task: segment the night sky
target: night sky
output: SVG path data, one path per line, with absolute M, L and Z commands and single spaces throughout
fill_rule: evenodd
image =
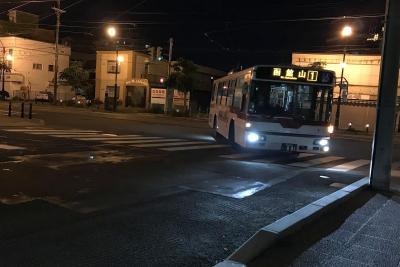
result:
M 104 31 L 105 23 L 110 21 L 119 22 L 120 36 L 126 43 L 126 47 L 142 51 L 146 44 L 164 47 L 167 53 L 169 36 L 175 38 L 174 57 L 186 57 L 198 63 L 226 70 L 258 64 L 279 63 L 290 63 L 290 55 L 292 51 L 342 51 L 344 42 L 339 36 L 341 27 L 345 24 L 351 24 L 356 32 L 347 45 L 351 53 L 377 53 L 379 44 L 365 41 L 373 34 L 381 31 L 384 18 L 377 16 L 369 18 L 345 19 L 336 19 L 332 17 L 344 16 L 381 15 L 385 12 L 385 0 L 357 0 L 323 1 L 319 0 L 297 1 L 291 0 L 255 1 L 237 1 L 207 0 L 188 1 L 132 0 L 125 1 L 121 0 L 108 1 L 102 0 L 63 0 L 62 9 L 67 7 L 67 12 L 62 18 L 62 36 L 71 38 L 72 48 L 77 51 L 95 51 L 94 41 L 105 39 Z M 43 18 L 41 27 L 54 28 L 55 21 L 50 8 L 53 4 L 50 0 L 43 3 L 36 2 L 25 5 L 19 9 L 39 14 Z M 0 16 L 5 17 L 7 9 L 17 6 L 27 1 L 0 0 Z M 321 20 L 303 20 L 311 18 L 324 18 Z

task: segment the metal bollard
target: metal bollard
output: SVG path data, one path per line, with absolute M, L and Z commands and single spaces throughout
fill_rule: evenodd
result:
M 32 119 L 32 103 L 30 103 L 29 106 L 29 119 Z
M 21 105 L 21 118 L 24 118 L 24 102 L 22 102 Z
M 11 117 L 12 113 L 12 105 L 10 100 L 8 110 L 8 116 Z

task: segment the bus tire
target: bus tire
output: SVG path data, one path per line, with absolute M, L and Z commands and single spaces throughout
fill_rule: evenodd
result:
M 235 142 L 235 128 L 234 121 L 231 121 L 230 125 L 229 125 L 228 142 L 232 147 L 234 149 L 240 151 L 242 151 L 242 149 L 240 145 Z

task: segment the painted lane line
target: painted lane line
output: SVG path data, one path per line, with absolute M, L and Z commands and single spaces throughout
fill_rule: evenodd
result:
M 148 137 L 143 136 L 139 137 L 132 137 L 131 140 L 112 140 L 103 142 L 103 143 L 108 144 L 135 144 L 137 141 L 144 140 L 156 140 L 163 139 L 163 137 Z M 134 142 L 136 142 L 135 143 L 131 143 Z
M 203 146 L 194 146 L 184 147 L 166 148 L 161 148 L 161 150 L 168 151 L 177 151 L 192 150 L 209 149 L 217 148 L 230 147 L 229 145 L 205 145 Z
M 283 161 L 288 159 L 289 158 L 285 157 L 280 156 L 280 157 L 272 159 L 260 159 L 252 160 L 253 162 L 262 163 L 269 163 L 267 164 Z M 297 159 L 311 157 L 316 155 L 317 154 L 307 153 L 301 153 L 295 158 Z
M 98 136 L 89 137 L 79 138 L 75 138 L 76 140 L 85 141 L 99 141 L 124 140 L 131 140 L 129 139 L 140 137 L 140 135 L 133 135 L 119 136 L 99 137 L 102 135 L 98 135 Z
M 73 139 L 74 138 L 79 138 L 91 136 L 100 136 L 97 134 L 56 134 L 54 135 L 50 135 L 48 136 L 59 138 L 69 138 Z
M 254 153 L 237 153 L 239 154 L 234 154 L 220 155 L 219 157 L 223 158 L 232 159 L 237 159 L 250 158 L 258 155 Z
M 355 169 L 368 164 L 370 163 L 370 160 L 357 160 L 353 161 L 338 165 L 327 169 L 329 171 L 343 172 L 347 172 L 351 170 Z
M 303 162 L 298 162 L 290 164 L 287 164 L 287 165 L 295 167 L 309 167 L 327 163 L 342 159 L 343 159 L 343 157 L 329 156 L 325 157 L 310 160 Z
M 139 144 L 137 145 L 144 144 L 152 144 L 157 143 L 159 145 L 163 144 L 165 142 L 173 142 L 184 141 L 186 140 L 178 139 L 152 139 L 148 140 L 138 140 L 128 141 L 130 142 L 125 144 Z M 134 146 L 136 145 L 131 145 Z
M 12 132 L 19 132 L 34 133 L 38 133 L 53 132 L 53 133 L 57 132 L 61 133 L 72 132 L 80 132 L 78 133 L 84 132 L 88 132 L 92 133 L 96 132 L 98 133 L 102 131 L 84 130 L 74 129 L 76 130 L 70 129 L 63 129 L 65 130 L 60 129 L 56 130 L 58 129 L 5 129 L 5 131 Z
M 307 153 L 301 153 L 296 157 L 300 159 L 301 158 L 305 158 L 314 156 L 317 154 Z
M 142 148 L 153 147 L 157 148 L 160 147 L 168 147 L 177 146 L 190 145 L 205 144 L 209 144 L 206 142 L 195 141 L 191 142 L 182 142 L 164 143 L 148 144 L 140 145 L 142 144 L 136 145 L 132 145 L 130 146 Z
M 9 150 L 25 150 L 26 148 L 15 146 L 3 144 L 0 144 L 0 149 Z
M 392 170 L 391 172 L 391 176 L 394 177 L 399 177 L 400 179 L 400 170 Z

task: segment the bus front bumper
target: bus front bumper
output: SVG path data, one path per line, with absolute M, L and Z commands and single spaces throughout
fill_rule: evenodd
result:
M 270 135 L 262 133 L 250 132 L 246 132 L 244 146 L 246 148 L 265 150 L 277 150 L 287 152 L 301 152 L 322 153 L 326 153 L 330 151 L 330 137 L 315 136 L 309 137 L 298 135 L 293 136 L 287 135 Z

